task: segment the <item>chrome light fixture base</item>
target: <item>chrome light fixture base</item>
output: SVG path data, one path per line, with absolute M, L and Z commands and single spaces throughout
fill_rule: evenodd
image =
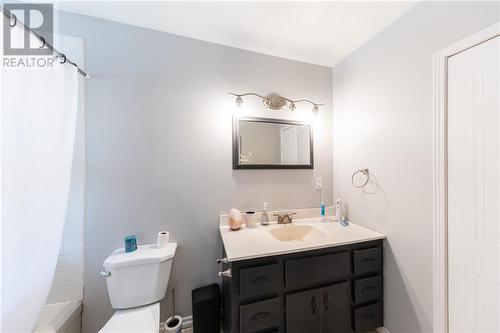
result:
M 243 97 L 248 96 L 254 96 L 262 98 L 263 103 L 265 107 L 274 110 L 283 110 L 288 104 L 288 109 L 292 112 L 296 110 L 296 104 L 304 102 L 313 105 L 312 112 L 316 114 L 319 110 L 319 106 L 322 106 L 323 104 L 316 103 L 306 99 L 294 100 L 290 99 L 274 93 L 263 96 L 259 94 L 250 92 L 241 94 L 231 93 L 230 91 L 230 95 L 236 96 L 235 104 L 240 107 L 243 102 Z

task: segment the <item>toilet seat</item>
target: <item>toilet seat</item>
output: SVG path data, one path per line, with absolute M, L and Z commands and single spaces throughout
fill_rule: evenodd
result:
M 160 304 L 158 302 L 152 304 L 135 308 L 121 310 L 117 310 L 100 331 L 98 333 L 123 333 L 127 332 L 144 333 L 159 333 L 159 322 Z

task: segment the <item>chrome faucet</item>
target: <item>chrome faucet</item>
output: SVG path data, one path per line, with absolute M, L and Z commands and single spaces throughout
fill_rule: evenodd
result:
M 298 213 L 294 212 L 290 212 L 292 213 L 278 214 L 273 214 L 274 217 L 275 215 L 278 219 L 278 224 L 283 224 L 292 223 L 293 221 L 293 215 L 295 215 Z

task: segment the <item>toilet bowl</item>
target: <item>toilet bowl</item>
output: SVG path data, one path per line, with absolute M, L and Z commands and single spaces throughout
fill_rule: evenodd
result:
M 160 306 L 158 302 L 148 305 L 135 308 L 115 311 L 113 315 L 99 332 L 106 333 L 123 333 L 130 332 L 141 333 L 145 332 L 158 333 L 160 324 L 159 315 Z
M 117 310 L 105 325 L 99 332 L 147 332 L 155 333 L 159 332 L 159 316 L 160 312 L 159 303 L 165 296 L 170 275 L 172 263 L 176 250 L 177 244 L 170 243 L 163 247 L 159 247 L 155 244 L 139 246 L 134 252 L 126 253 L 123 248 L 115 251 L 104 261 L 103 265 L 105 270 L 101 273 L 106 279 L 109 297 L 113 308 Z

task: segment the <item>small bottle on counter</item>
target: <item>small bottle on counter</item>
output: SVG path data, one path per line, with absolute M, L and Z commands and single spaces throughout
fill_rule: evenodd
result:
M 327 209 L 326 205 L 324 201 L 324 188 L 325 187 L 321 186 L 320 193 L 320 211 L 321 221 L 324 222 L 328 222 L 327 216 L 326 215 Z
M 324 202 L 322 201 L 320 205 L 320 211 L 322 222 L 326 222 L 327 221 L 326 216 L 326 206 Z
M 334 209 L 334 222 L 341 222 L 342 220 L 342 215 L 341 200 L 339 197 L 336 201 L 336 203 Z
M 269 225 L 268 207 L 268 202 L 263 202 L 263 211 L 260 220 L 261 225 Z

